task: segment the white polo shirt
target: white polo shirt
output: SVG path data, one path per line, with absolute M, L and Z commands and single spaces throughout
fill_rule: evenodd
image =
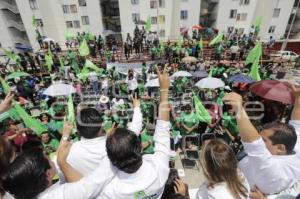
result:
M 38 195 L 37 199 L 93 199 L 102 191 L 106 184 L 108 184 L 117 172 L 115 168 L 111 164 L 108 159 L 100 163 L 97 167 L 97 169 L 88 176 L 83 178 L 79 181 L 74 183 L 69 183 L 61 184 L 57 183 L 51 186 L 43 192 Z
M 245 150 L 248 155 L 240 161 L 240 166 L 242 171 L 246 177 L 251 187 L 257 186 L 264 194 L 276 194 L 290 187 L 297 182 L 300 178 L 300 147 L 299 143 L 300 131 L 300 121 L 290 121 L 290 124 L 295 127 L 297 135 L 297 143 L 295 147 L 295 154 L 291 155 L 272 155 L 266 147 L 264 142 L 261 138 L 251 143 L 243 143 Z
M 170 140 L 170 123 L 165 121 L 158 120 L 156 126 L 154 138 L 155 144 L 155 153 L 151 155 L 143 155 L 143 164 L 136 173 L 130 174 L 125 173 L 121 171 L 118 172 L 113 180 L 104 188 L 103 192 L 99 195 L 98 199 L 121 199 L 146 198 L 160 198 L 163 192 L 165 184 L 169 174 Z
M 82 137 L 80 141 L 74 143 L 71 148 L 69 154 L 67 158 L 67 162 L 75 169 L 80 172 L 84 176 L 88 175 L 95 170 L 104 158 L 107 157 L 106 148 L 106 136 L 102 136 L 95 138 L 91 139 L 87 139 Z M 137 134 L 139 134 L 142 129 L 142 125 L 143 120 L 141 111 L 140 107 L 135 107 L 132 120 L 132 125 L 128 128 Z

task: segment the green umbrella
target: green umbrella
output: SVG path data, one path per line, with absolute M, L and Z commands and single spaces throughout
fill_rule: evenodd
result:
M 8 75 L 7 80 L 18 78 L 24 76 L 31 76 L 27 73 L 23 72 L 13 72 L 15 73 L 10 73 L 12 74 Z

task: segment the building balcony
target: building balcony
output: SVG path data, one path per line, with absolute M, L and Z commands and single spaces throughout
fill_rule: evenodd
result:
M 13 20 L 9 20 L 8 23 L 8 27 L 12 27 L 17 29 L 22 32 L 26 31 L 25 27 L 24 27 L 23 23 Z
M 13 37 L 12 39 L 15 44 L 22 44 L 29 45 L 30 44 L 29 40 L 25 39 L 21 37 L 15 36 L 17 37 Z
M 19 14 L 19 11 L 17 6 L 9 3 L 6 1 L 2 1 L 0 0 L 0 9 L 5 9 L 9 10 L 14 13 L 17 14 Z

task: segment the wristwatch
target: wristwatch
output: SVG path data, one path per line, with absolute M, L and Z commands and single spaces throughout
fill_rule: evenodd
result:
M 69 141 L 69 136 L 63 135 L 61 138 L 62 141 Z

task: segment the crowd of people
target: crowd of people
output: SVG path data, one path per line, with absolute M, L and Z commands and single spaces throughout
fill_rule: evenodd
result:
M 115 38 L 105 42 L 101 36 L 96 37 L 90 33 L 80 33 L 75 37 L 66 41 L 66 50 L 62 50 L 58 43 L 40 43 L 42 50 L 37 53 L 15 54 L 11 52 L 8 59 L 15 61 L 15 65 L 9 66 L 8 62 L 1 64 L 2 103 L 0 105 L 1 132 L 0 143 L 0 190 L 1 198 L 10 199 L 90 198 L 135 199 L 160 198 L 164 199 L 195 198 L 201 199 L 216 198 L 236 199 L 295 198 L 300 194 L 300 148 L 299 144 L 300 128 L 300 88 L 292 83 L 289 87 L 293 91 L 294 103 L 290 105 L 257 96 L 249 89 L 254 80 L 247 82 L 232 81 L 228 78 L 238 74 L 248 76 L 253 62 L 246 64 L 245 59 L 249 52 L 256 44 L 255 30 L 248 36 L 243 36 L 233 32 L 212 46 L 216 53 L 210 58 L 202 56 L 204 49 L 201 36 L 195 31 L 190 39 L 187 34 L 177 42 L 160 42 L 156 33 L 147 33 L 145 29 L 136 27 L 133 39 L 128 33 L 124 46 L 125 55 L 128 60 L 133 52 L 140 55 L 146 47 L 153 60 L 159 57 L 163 59 L 158 62 L 144 62 L 137 68 L 129 68 L 126 73 L 122 72 L 122 66 L 114 65 L 119 47 Z M 190 195 L 188 185 L 180 178 L 174 161 L 177 157 L 195 160 L 201 167 L 206 179 L 195 195 Z M 274 74 L 285 67 L 290 67 L 290 63 L 278 64 L 270 61 L 261 65 L 258 73 L 263 80 L 274 79 Z M 68 96 L 45 95 L 48 86 L 61 84 L 69 84 L 77 91 Z M 214 88 L 199 88 L 196 83 L 206 77 L 219 79 L 225 85 Z M 261 113 L 255 105 L 259 102 L 264 106 L 263 117 L 252 117 Z M 88 55 L 82 55 L 82 45 L 86 41 L 88 48 Z M 250 113 L 243 103 L 253 102 L 251 109 L 255 111 Z M 182 61 L 186 56 L 193 56 L 197 61 Z M 230 57 L 224 53 L 224 49 L 230 50 Z M 17 72 L 23 75 L 9 77 Z M 190 157 L 189 151 L 197 152 Z M 270 46 L 274 43 L 269 42 L 266 46 Z

